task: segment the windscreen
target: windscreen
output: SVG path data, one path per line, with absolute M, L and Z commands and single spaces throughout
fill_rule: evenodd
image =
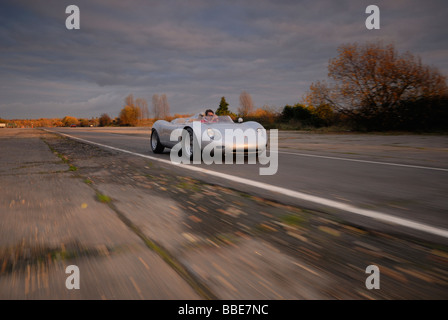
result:
M 215 116 L 217 115 L 211 116 L 203 116 L 199 114 L 188 118 L 178 118 L 171 121 L 171 123 L 176 124 L 190 123 L 196 121 L 200 121 L 203 123 L 234 123 L 234 122 L 230 116 Z
M 230 116 L 219 116 L 213 115 L 215 116 L 204 116 L 202 120 L 200 121 L 203 123 L 233 123 L 233 121 Z

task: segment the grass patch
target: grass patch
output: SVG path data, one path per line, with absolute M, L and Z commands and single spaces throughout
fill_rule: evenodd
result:
M 238 242 L 238 238 L 235 234 L 231 233 L 220 233 L 222 234 L 217 234 L 215 237 L 218 242 L 223 244 L 232 245 L 230 244 L 235 244 Z
M 69 167 L 69 171 L 77 171 L 77 167 L 70 164 Z
M 192 191 L 197 192 L 201 191 L 201 189 L 197 184 L 190 182 L 179 182 L 176 186 L 179 188 L 188 190 Z
M 45 140 L 46 139 L 41 138 L 42 141 L 48 146 L 51 151 L 65 163 L 67 164 L 69 161 L 65 156 L 60 153 Z
M 84 178 L 84 183 L 88 184 L 89 185 L 93 184 L 93 181 L 87 178 L 85 180 Z
M 110 203 L 112 201 L 110 197 L 106 195 L 99 193 L 97 193 L 96 196 L 97 200 L 103 203 Z
M 70 163 L 69 162 L 69 160 L 63 155 L 57 152 L 54 153 L 66 164 Z
M 305 218 L 295 214 L 290 214 L 280 217 L 280 219 L 282 222 L 291 226 L 303 226 L 306 222 L 307 221 Z
M 252 195 L 242 192 L 238 192 L 240 196 L 248 199 L 252 199 L 253 197 Z

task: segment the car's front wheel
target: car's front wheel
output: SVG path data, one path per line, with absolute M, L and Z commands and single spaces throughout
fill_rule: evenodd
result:
M 188 159 L 193 160 L 194 151 L 194 134 L 192 129 L 191 128 L 187 128 L 183 130 L 182 135 L 182 151 L 185 151 L 185 157 Z
M 154 153 L 159 154 L 157 153 L 162 153 L 164 149 L 164 147 L 160 142 L 159 136 L 156 130 L 153 130 L 151 134 L 151 148 Z

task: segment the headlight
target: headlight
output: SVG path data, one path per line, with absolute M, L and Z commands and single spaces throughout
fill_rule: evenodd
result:
M 219 130 L 208 128 L 207 130 L 207 134 L 208 136 L 211 140 L 220 141 L 221 139 L 222 138 L 220 133 Z
M 214 139 L 215 135 L 215 133 L 213 129 L 208 128 L 207 131 L 208 136 L 212 139 Z

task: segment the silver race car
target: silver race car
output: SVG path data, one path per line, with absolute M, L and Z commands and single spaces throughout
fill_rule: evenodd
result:
M 222 154 L 232 152 L 243 152 L 246 154 L 252 152 L 261 153 L 266 150 L 267 142 L 267 136 L 265 128 L 260 124 L 253 121 L 243 122 L 241 117 L 236 124 L 230 116 L 206 116 L 202 112 L 188 118 L 177 118 L 169 122 L 164 120 L 159 120 L 154 123 L 151 134 L 151 148 L 154 153 L 162 153 L 165 148 L 177 148 L 180 152 L 184 152 L 186 157 L 191 159 L 198 148 L 202 154 L 208 151 L 214 152 L 219 149 L 221 149 Z

